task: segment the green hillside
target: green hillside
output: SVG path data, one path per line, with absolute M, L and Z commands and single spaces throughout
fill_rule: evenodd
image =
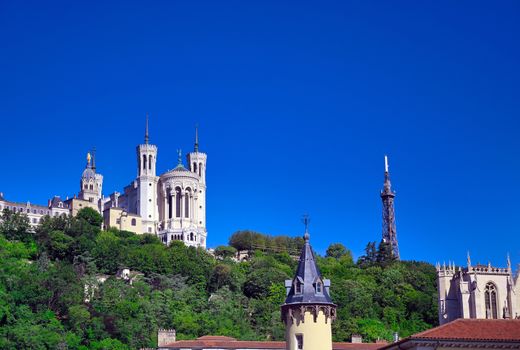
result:
M 201 249 L 189 248 L 177 241 L 167 248 L 155 236 L 134 234 L 119 230 L 100 231 L 101 216 L 87 207 L 74 218 L 45 218 L 35 232 L 30 232 L 27 218 L 22 214 L 3 211 L 0 226 L 0 349 L 132 349 L 155 346 L 157 328 L 175 328 L 179 339 L 195 338 L 204 335 L 225 335 L 248 340 L 282 340 L 284 335 L 279 308 L 285 297 L 284 280 L 292 277 L 297 264 L 296 258 L 303 243 L 303 239 L 280 236 L 274 237 L 248 231 L 238 232 L 232 235 L 228 246 L 217 247 L 213 256 Z M 435 270 L 431 264 L 410 261 L 394 262 L 385 244 L 368 243 L 365 256 L 354 262 L 350 251 L 340 244 L 331 244 L 325 257 L 319 257 L 318 262 L 323 276 L 332 280 L 331 295 L 338 308 L 338 318 L 333 327 L 334 341 L 348 341 L 352 333 L 360 333 L 367 342 L 382 338 L 390 340 L 394 331 L 404 336 L 435 326 L 437 321 Z M 140 272 L 131 283 L 115 276 L 121 267 Z M 240 262 L 232 261 L 238 248 L 248 258 Z

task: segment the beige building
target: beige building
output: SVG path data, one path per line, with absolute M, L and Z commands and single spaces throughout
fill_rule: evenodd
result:
M 443 265 L 437 264 L 438 299 L 439 321 L 441 325 L 459 318 L 472 319 L 507 319 L 520 317 L 520 292 L 518 274 L 514 278 L 509 257 L 507 259 L 507 268 L 495 267 L 490 264 L 486 265 L 472 265 L 468 253 L 467 266 L 463 268 L 456 268 L 454 264 Z
M 133 232 L 137 234 L 141 234 L 142 226 L 142 221 L 140 215 L 132 214 L 127 212 L 121 208 L 111 207 L 103 211 L 103 228 L 107 229 L 111 227 L 121 230 Z

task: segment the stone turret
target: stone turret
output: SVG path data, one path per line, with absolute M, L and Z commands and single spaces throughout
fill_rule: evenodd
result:
M 297 270 L 293 279 L 284 281 L 288 296 L 281 308 L 282 319 L 286 328 L 286 350 L 332 350 L 332 339 L 331 324 L 336 318 L 336 306 L 332 301 L 329 294 L 330 280 L 323 279 L 318 268 L 309 240 L 309 234 L 306 229 L 305 237 L 305 243 L 301 253 Z

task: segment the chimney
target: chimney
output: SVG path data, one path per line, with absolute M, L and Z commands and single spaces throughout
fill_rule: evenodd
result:
M 362 343 L 362 336 L 358 334 L 352 334 L 351 339 L 351 343 L 355 343 L 357 344 Z
M 394 332 L 393 335 L 393 342 L 398 342 L 400 339 L 398 332 Z
M 176 341 L 176 333 L 175 329 L 159 329 L 158 332 L 158 346 L 160 347 L 172 343 Z

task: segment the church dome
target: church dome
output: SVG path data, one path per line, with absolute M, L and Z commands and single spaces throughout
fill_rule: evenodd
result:
M 83 172 L 82 177 L 82 179 L 88 180 L 95 179 L 95 172 L 91 167 L 87 167 Z
M 180 164 L 176 166 L 177 167 L 172 170 L 174 172 L 189 172 L 189 170 L 185 168 L 182 164 Z

